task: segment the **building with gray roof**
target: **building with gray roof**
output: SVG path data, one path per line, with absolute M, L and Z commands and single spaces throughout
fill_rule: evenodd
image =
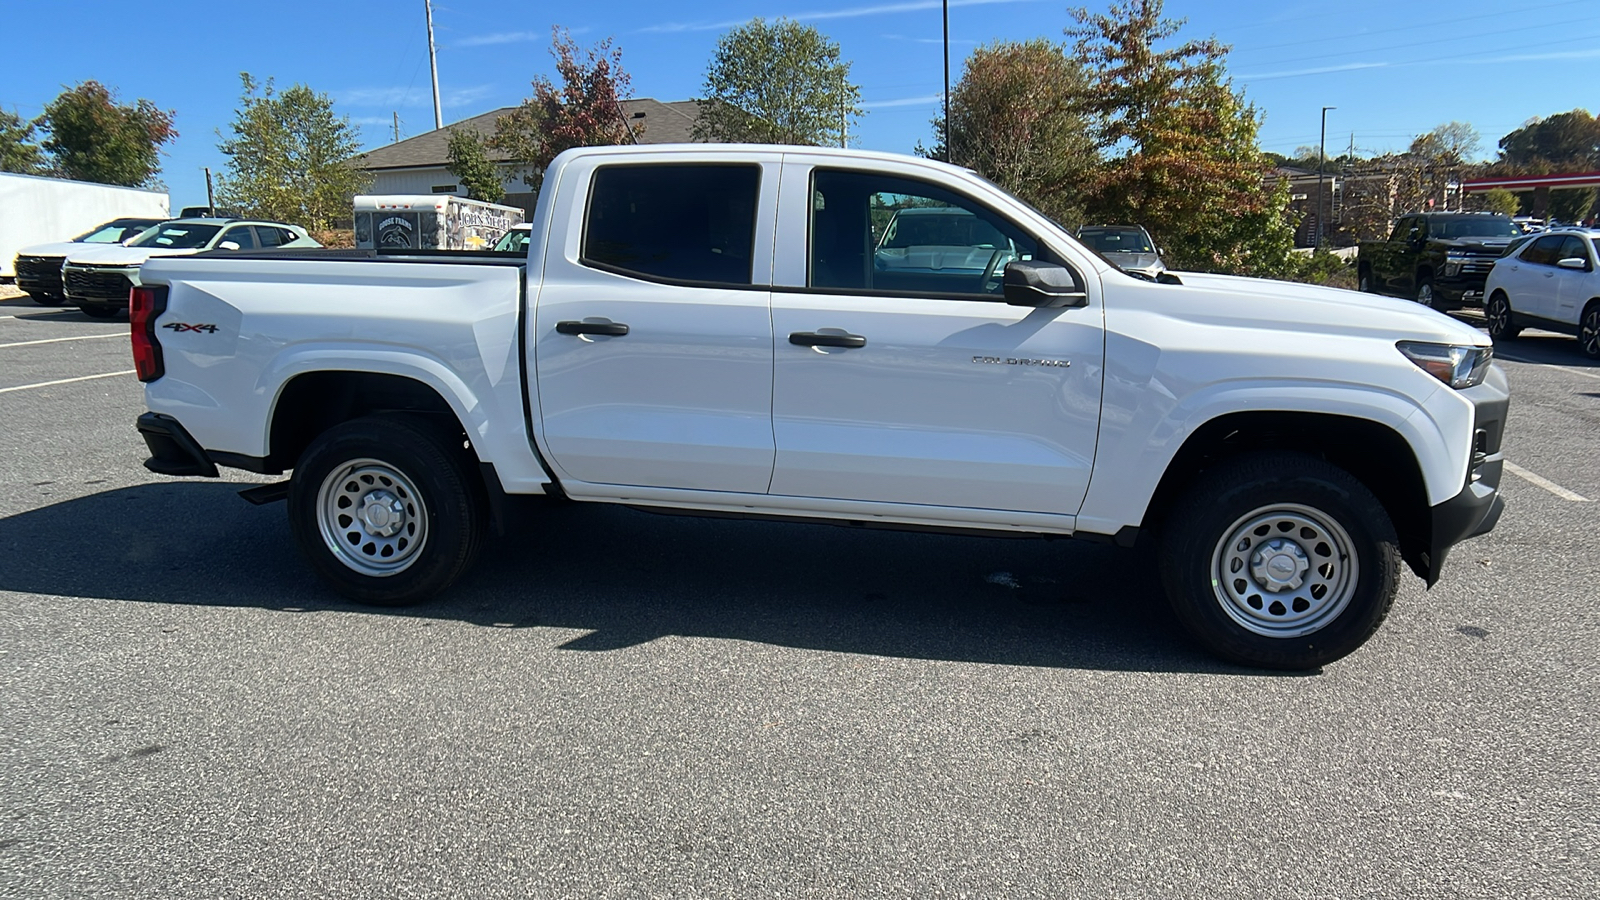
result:
M 514 111 L 515 107 L 505 107 L 488 112 L 369 151 L 357 159 L 357 164 L 374 176 L 371 194 L 418 194 L 441 193 L 465 196 L 466 192 L 448 169 L 448 140 L 455 129 L 474 129 L 486 137 L 493 134 L 499 118 Z M 631 124 L 643 126 L 637 140 L 642 144 L 679 143 L 692 141 L 693 126 L 698 115 L 698 106 L 694 100 L 666 102 L 645 98 L 621 101 L 623 113 Z M 519 171 L 500 152 L 489 150 L 490 158 L 501 162 L 507 196 L 502 203 L 522 208 L 531 217 L 536 195 L 530 192 Z

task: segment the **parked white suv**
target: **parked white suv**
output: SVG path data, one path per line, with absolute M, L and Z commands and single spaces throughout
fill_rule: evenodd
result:
M 1497 260 L 1486 281 L 1486 314 L 1490 335 L 1497 341 L 1515 339 L 1523 328 L 1533 327 L 1577 335 L 1581 351 L 1591 359 L 1600 359 L 1600 254 L 1597 250 L 1600 230 L 1570 230 L 1547 233 L 1529 240 L 1508 255 Z
M 60 268 L 66 301 L 94 318 L 111 318 L 128 307 L 130 288 L 140 285 L 139 268 L 151 257 L 191 255 L 212 250 L 232 251 L 283 248 L 312 248 L 322 246 L 301 228 L 277 222 L 230 219 L 192 218 L 172 220 L 148 231 L 126 245 L 103 245 L 72 252 Z

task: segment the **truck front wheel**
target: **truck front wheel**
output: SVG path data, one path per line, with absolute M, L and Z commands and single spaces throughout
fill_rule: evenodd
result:
M 1355 651 L 1374 633 L 1388 613 L 1397 590 L 1401 558 L 1394 526 L 1380 501 L 1349 473 L 1312 456 L 1273 452 L 1240 457 L 1209 470 L 1179 498 L 1166 525 L 1162 549 L 1162 577 L 1175 615 L 1195 638 L 1215 654 L 1241 665 L 1290 670 L 1314 669 Z
M 444 590 L 471 565 L 477 554 L 486 526 L 483 493 L 463 450 L 424 417 L 375 415 L 344 423 L 321 434 L 300 457 L 289 488 L 288 509 L 291 531 L 313 569 L 345 597 L 367 604 L 397 606 L 421 602 Z

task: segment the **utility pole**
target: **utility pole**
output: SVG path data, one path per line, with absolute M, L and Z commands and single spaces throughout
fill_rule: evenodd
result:
M 434 35 L 431 11 L 431 0 L 424 0 L 427 25 L 429 58 L 432 76 L 433 104 L 436 130 L 442 129 L 442 119 Z
M 1326 130 L 1326 113 L 1337 107 L 1323 106 L 1321 113 L 1322 124 L 1319 145 L 1319 163 L 1316 219 L 1314 247 L 1320 249 L 1322 245 L 1324 226 L 1323 210 Z
M 400 135 L 399 130 L 400 122 L 397 111 L 393 111 L 393 142 L 398 143 L 400 139 Z
M 944 73 L 943 108 L 943 138 L 945 150 L 945 160 L 948 164 L 952 161 L 950 134 L 950 106 L 949 102 L 950 82 L 948 9 L 949 5 L 948 0 L 943 0 L 942 4 L 943 18 L 943 41 Z
M 208 214 L 215 216 L 215 210 L 213 188 L 212 176 L 210 167 L 204 167 L 207 191 L 207 202 Z

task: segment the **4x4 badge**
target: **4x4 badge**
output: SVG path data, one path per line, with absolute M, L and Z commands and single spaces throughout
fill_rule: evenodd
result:
M 217 333 L 217 326 L 214 324 L 195 324 L 177 323 L 175 322 L 162 325 L 163 328 L 172 329 L 174 333 L 193 332 L 198 332 Z

